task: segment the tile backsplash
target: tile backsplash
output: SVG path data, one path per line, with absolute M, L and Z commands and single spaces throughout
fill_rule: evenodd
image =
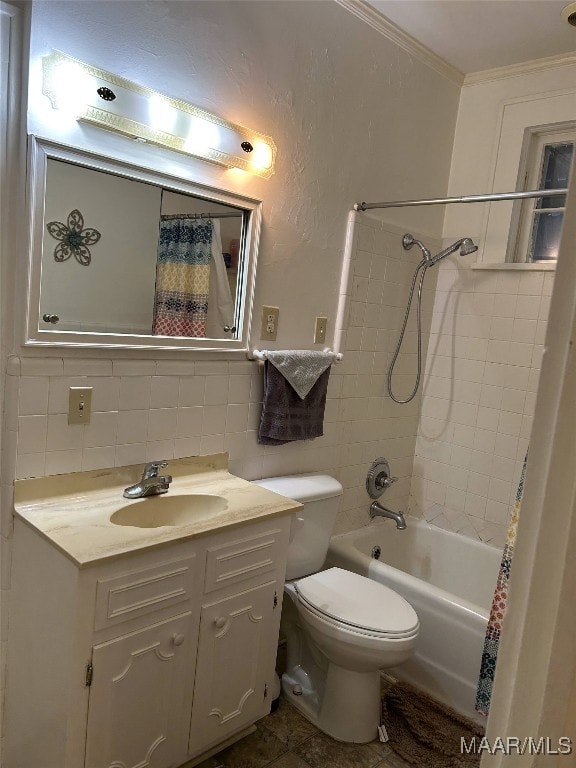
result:
M 365 489 L 365 477 L 372 460 L 386 455 L 399 482 L 387 493 L 387 502 L 405 509 L 408 500 L 419 410 L 419 397 L 408 406 L 398 406 L 385 395 L 385 375 L 392 346 L 396 342 L 417 255 L 402 250 L 400 232 L 364 215 L 356 222 L 348 282 L 342 299 L 345 303 L 342 341 L 343 361 L 332 367 L 326 407 L 324 437 L 284 446 L 262 446 L 256 441 L 263 392 L 261 364 L 249 361 L 185 361 L 112 359 L 12 358 L 8 366 L 8 388 L 19 407 L 7 409 L 6 418 L 16 449 L 15 477 L 22 478 L 94 469 L 148 461 L 225 451 L 229 452 L 231 472 L 247 479 L 309 471 L 323 471 L 339 477 L 345 489 L 337 528 L 340 532 L 368 524 L 369 499 Z M 71 386 L 93 386 L 91 423 L 87 425 L 67 425 L 68 391 Z M 412 379 L 415 357 L 413 333 L 397 365 L 396 385 L 405 388 Z M 434 287 L 431 280 L 425 292 L 425 327 L 430 322 Z

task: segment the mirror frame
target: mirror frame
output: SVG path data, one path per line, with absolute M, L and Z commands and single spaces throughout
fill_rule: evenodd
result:
M 30 135 L 28 159 L 28 211 L 29 233 L 28 293 L 24 347 L 47 347 L 224 352 L 247 353 L 255 285 L 256 265 L 262 218 L 262 201 L 205 185 L 183 178 L 158 172 L 129 162 L 123 162 L 35 137 Z M 98 171 L 111 173 L 122 177 L 152 184 L 177 193 L 188 194 L 214 202 L 239 207 L 249 214 L 244 220 L 241 251 L 239 257 L 237 318 L 241 318 L 235 339 L 190 338 L 43 329 L 39 327 L 42 256 L 47 163 L 49 159 L 60 160 Z

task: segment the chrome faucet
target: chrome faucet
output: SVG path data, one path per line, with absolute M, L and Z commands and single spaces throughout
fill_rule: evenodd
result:
M 144 468 L 141 480 L 137 483 L 128 487 L 124 491 L 123 496 L 131 499 L 166 493 L 172 480 L 172 475 L 159 475 L 159 471 L 167 467 L 169 463 L 165 460 L 146 463 Z
M 391 519 L 395 521 L 397 529 L 401 530 L 406 529 L 406 522 L 402 512 L 395 512 L 381 505 L 378 501 L 374 501 L 371 505 L 369 515 L 371 520 L 377 517 L 382 517 Z

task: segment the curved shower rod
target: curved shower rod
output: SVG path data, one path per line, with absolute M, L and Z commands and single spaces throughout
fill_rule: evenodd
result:
M 483 195 L 471 195 L 465 196 L 403 201 L 391 201 L 376 203 L 355 203 L 353 207 L 355 211 L 365 211 L 370 209 L 404 207 L 445 204 L 460 203 L 475 203 L 533 198 L 542 197 L 548 197 L 567 194 L 568 189 L 558 189 L 536 190 L 522 192 L 500 193 L 495 193 Z

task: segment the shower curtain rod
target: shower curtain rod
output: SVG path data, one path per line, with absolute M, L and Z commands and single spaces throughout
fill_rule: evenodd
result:
M 482 195 L 471 195 L 467 196 L 403 201 L 391 201 L 376 203 L 355 203 L 353 207 L 355 211 L 365 211 L 370 209 L 404 207 L 445 204 L 460 203 L 473 203 L 512 200 L 542 197 L 548 197 L 567 194 L 568 189 L 562 189 L 535 190 L 522 192 L 501 193 L 497 193 Z

